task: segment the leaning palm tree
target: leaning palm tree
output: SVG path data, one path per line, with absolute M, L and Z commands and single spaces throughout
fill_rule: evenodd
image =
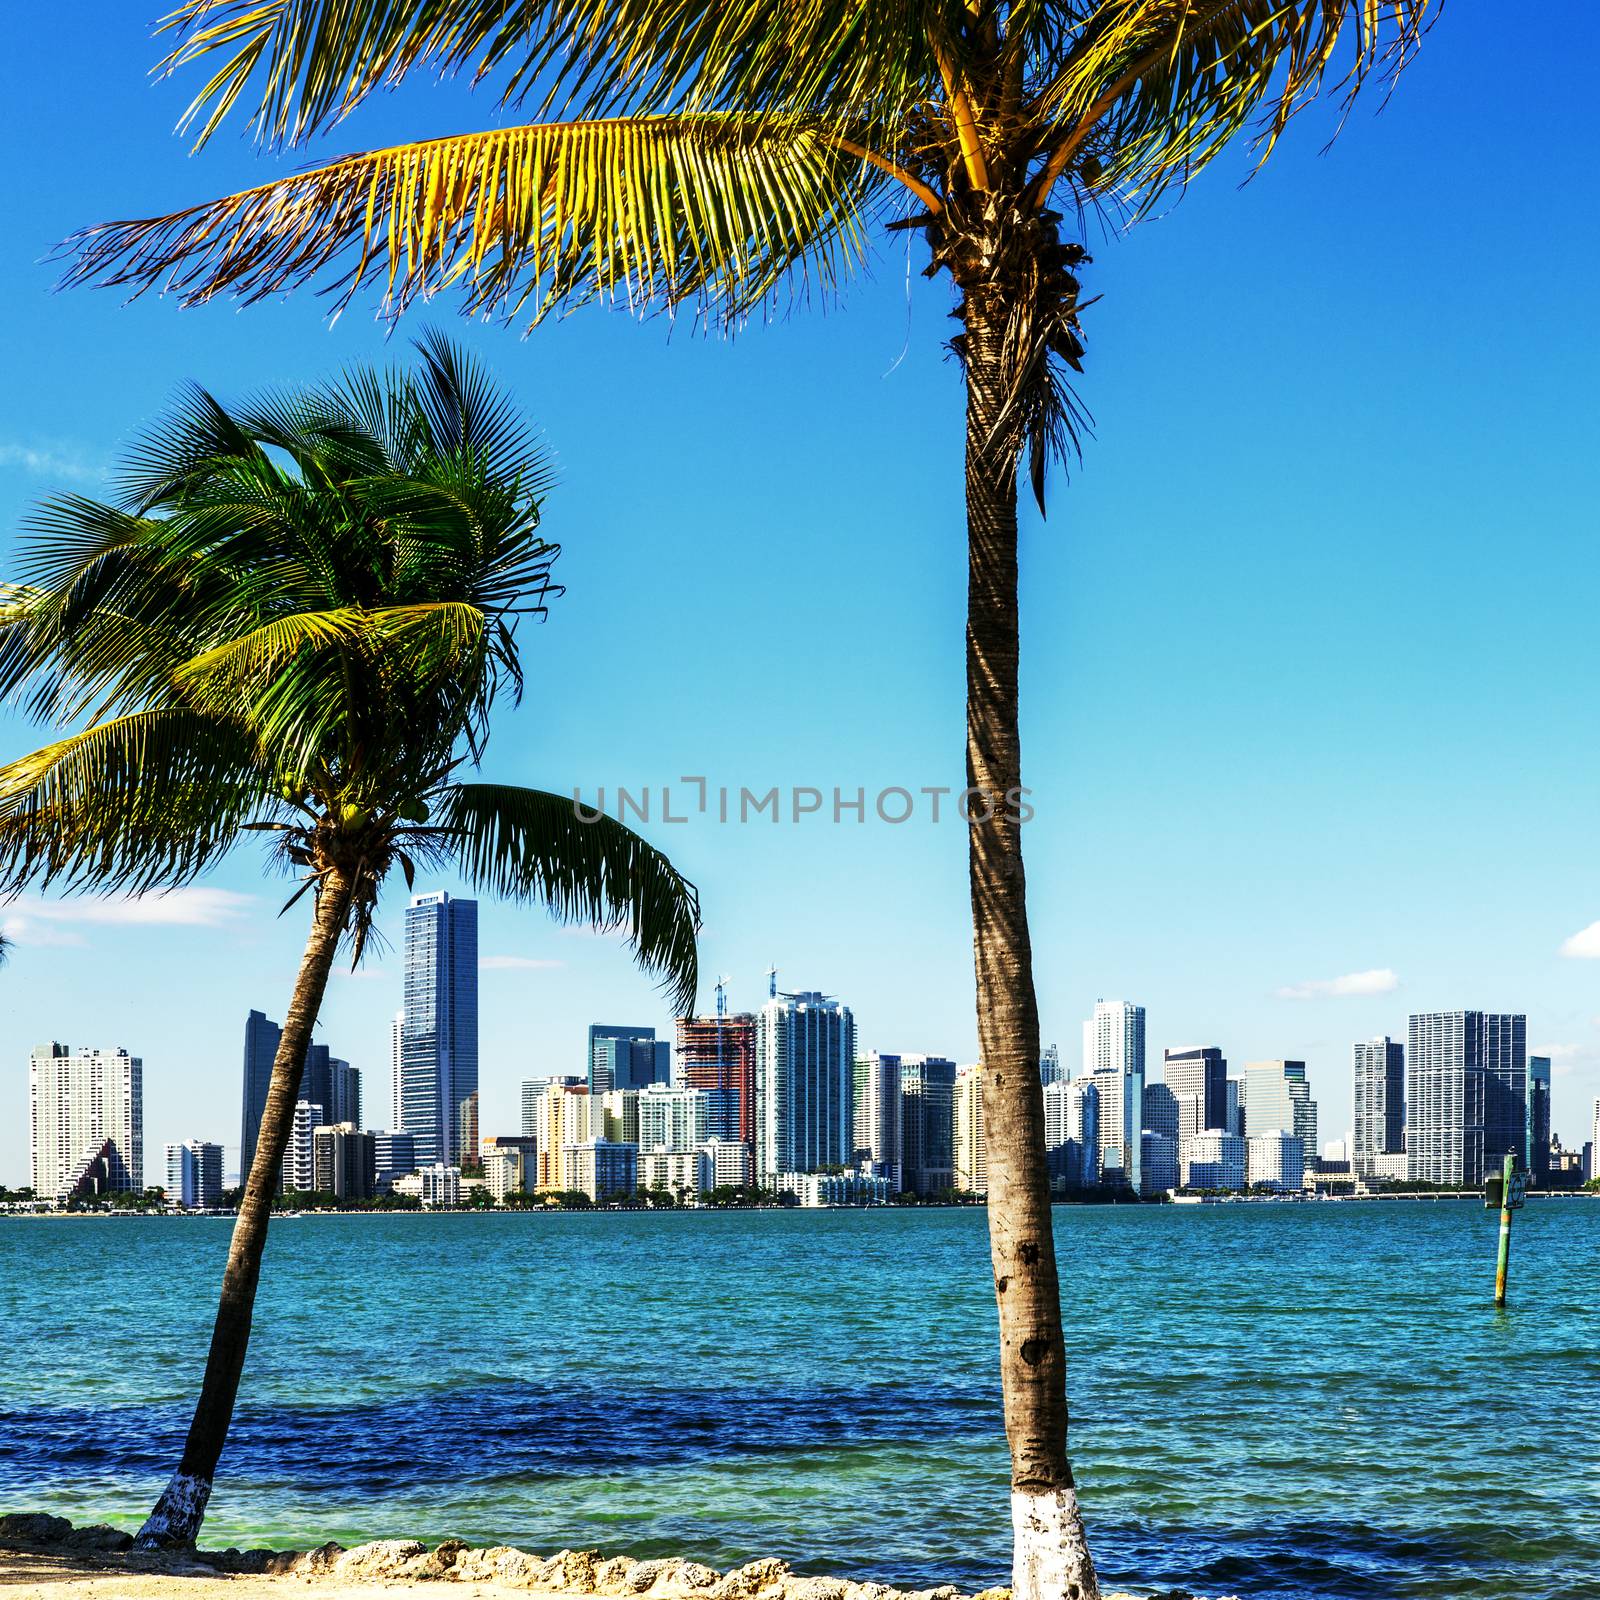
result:
M 863 255 L 872 225 L 920 233 L 931 274 L 949 277 L 965 379 L 969 603 L 966 638 L 970 880 L 987 1143 L 991 1244 L 1012 1477 L 1017 1599 L 1096 1593 L 1066 1450 L 1065 1356 L 1044 1147 L 1037 1021 L 1021 852 L 1017 578 L 1017 473 L 1024 454 L 1041 508 L 1049 464 L 1076 449 L 1084 417 L 1071 384 L 1083 361 L 1079 270 L 1088 259 L 1078 224 L 1097 211 L 1141 213 L 1254 122 L 1267 148 L 1333 74 L 1350 94 L 1371 77 L 1392 78 L 1420 38 L 1427 0 L 622 0 L 184 0 L 166 23 L 176 42 L 164 66 L 210 69 L 189 116 L 202 141 L 242 105 L 265 142 L 299 144 L 417 69 L 474 72 L 534 121 L 348 156 L 176 214 L 94 229 L 77 239 L 69 280 L 172 289 L 188 304 L 231 293 L 251 301 L 315 281 L 344 301 L 375 285 L 391 313 L 452 287 L 465 309 L 532 321 L 584 299 L 694 310 L 729 327 L 768 307 L 787 285 L 833 291 Z
M 81 890 L 162 890 L 195 878 L 253 832 L 311 899 L 311 928 L 286 1016 L 225 1270 L 201 1392 L 178 1466 L 138 1537 L 142 1546 L 194 1543 L 239 1392 L 271 1208 L 310 1037 L 340 945 L 359 963 L 385 886 L 397 867 L 409 885 L 419 868 L 450 869 L 485 892 L 548 906 L 557 916 L 624 930 L 641 965 L 667 983 L 675 1004 L 692 1002 L 696 979 L 697 895 L 661 854 L 612 819 L 582 822 L 561 796 L 462 777 L 483 752 L 497 695 L 522 690 L 517 624 L 545 608 L 556 549 L 539 532 L 546 469 L 537 443 L 485 377 L 441 340 L 426 339 L 416 374 L 359 372 L 334 385 L 229 409 L 198 390 L 134 452 L 122 475 L 120 504 L 61 497 L 36 512 L 17 558 L 20 581 L 0 596 L 0 688 L 21 693 L 38 715 L 85 726 L 0 769 L 0 894 L 32 883 Z M 459 1123 L 434 1130 L 448 1149 L 473 1136 Z

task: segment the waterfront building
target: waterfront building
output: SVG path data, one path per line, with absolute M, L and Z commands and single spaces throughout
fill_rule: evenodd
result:
M 710 1136 L 707 1114 L 707 1093 L 701 1090 L 674 1088 L 664 1083 L 655 1083 L 637 1093 L 637 1147 L 642 1153 L 661 1150 L 688 1151 L 697 1148 Z
M 1180 1101 L 1166 1083 L 1147 1083 L 1143 1092 L 1142 1130 L 1176 1141 L 1180 1131 Z M 1185 1100 L 1193 1102 L 1197 1096 L 1185 1095 Z M 1204 1131 L 1195 1127 L 1192 1132 Z
M 1097 1187 L 1101 1180 L 1101 1149 L 1099 1125 L 1099 1089 L 1092 1078 L 1082 1078 L 1068 1083 L 1065 1132 L 1068 1152 L 1065 1163 L 1068 1184 L 1086 1188 Z
M 901 1109 L 902 1187 L 923 1196 L 945 1193 L 955 1188 L 954 1129 L 954 1094 L 956 1064 L 948 1058 L 919 1054 L 903 1054 L 900 1059 L 902 1105 Z
M 702 1150 L 663 1150 L 638 1153 L 637 1187 L 644 1190 L 665 1190 L 684 1202 L 697 1202 L 706 1184 L 708 1160 Z
M 324 1123 L 323 1107 L 301 1100 L 296 1103 L 290 1131 L 281 1162 L 279 1186 L 281 1190 L 307 1192 L 315 1189 L 313 1130 Z
M 953 1085 L 954 1159 L 954 1189 L 983 1196 L 987 1194 L 987 1172 L 982 1087 L 982 1068 L 977 1064 L 958 1068 Z
M 601 1096 L 603 1121 L 601 1136 L 614 1142 L 624 1142 L 640 1145 L 640 1108 L 641 1090 L 617 1090 L 613 1089 Z
M 731 1188 L 749 1188 L 753 1182 L 752 1155 L 750 1146 L 742 1140 L 730 1140 L 712 1137 L 702 1147 L 702 1189 Z
M 888 1204 L 890 1191 L 887 1179 L 877 1175 L 855 1172 L 833 1174 L 784 1172 L 779 1174 L 775 1186 L 779 1192 L 797 1195 L 800 1206 L 809 1208 L 870 1206 Z
M 1184 1136 L 1211 1129 L 1228 1130 L 1227 1063 L 1219 1047 L 1195 1047 L 1164 1051 L 1164 1077 L 1166 1085 L 1178 1099 L 1181 1110 L 1180 1135 Z
M 1527 1136 L 1526 1018 L 1521 1014 L 1457 1011 L 1410 1016 L 1405 1085 L 1407 1170 L 1411 1180 L 1459 1188 L 1482 1186 L 1487 1173 L 1498 1169 L 1506 1153 L 1525 1154 Z
M 244 1039 L 240 1163 L 240 1186 L 248 1182 L 258 1140 L 260 1122 L 281 1035 L 281 1028 L 262 1012 L 252 1009 L 247 1016 Z
M 443 891 L 412 896 L 405 916 L 405 1000 L 402 1034 L 401 1126 L 414 1135 L 418 1160 L 423 1167 L 456 1166 L 478 1158 L 479 1028 L 478 946 L 478 902 L 458 899 Z
M 536 1079 L 524 1080 L 521 1084 L 521 1120 L 523 1136 L 537 1136 L 541 1121 L 541 1106 L 545 1093 L 552 1089 L 587 1088 L 587 1076 L 563 1075 Z
M 854 1067 L 854 1152 L 857 1162 L 870 1164 L 871 1170 L 888 1180 L 891 1193 L 898 1193 L 904 1188 L 902 1059 L 899 1055 L 873 1051 L 857 1058 Z
M 1179 1185 L 1179 1139 L 1175 1137 L 1146 1130 L 1141 1133 L 1141 1198 L 1149 1198 L 1175 1190 Z
M 486 1186 L 491 1196 L 498 1202 L 504 1201 L 509 1194 L 527 1190 L 529 1186 L 527 1181 L 528 1163 L 523 1150 L 515 1146 L 493 1147 L 486 1140 L 482 1147 L 482 1159 Z
M 849 1007 L 815 990 L 773 994 L 757 1016 L 756 1029 L 755 1094 L 755 1165 L 758 1181 L 767 1187 L 779 1173 L 852 1165 L 853 1065 L 856 1053 L 855 1023 Z
M 1245 1063 L 1246 1104 L 1245 1121 L 1248 1132 L 1282 1130 L 1300 1138 L 1303 1156 L 1314 1160 L 1318 1150 L 1318 1107 L 1311 1097 L 1304 1061 L 1270 1060 Z
M 417 1191 L 425 1208 L 452 1209 L 461 1204 L 461 1172 L 458 1166 L 437 1162 L 422 1168 L 414 1175 L 417 1180 Z
M 331 1193 L 340 1201 L 372 1199 L 377 1191 L 375 1138 L 371 1132 L 364 1132 L 351 1122 L 315 1126 L 311 1131 L 313 1178 L 311 1187 L 320 1193 Z
M 1079 1179 L 1069 1171 L 1072 1161 L 1068 1132 L 1071 1082 L 1055 1081 L 1043 1087 L 1046 1159 L 1051 1186 L 1054 1192 L 1075 1185 Z
M 214 1208 L 220 1204 L 223 1186 L 223 1148 L 221 1144 L 198 1140 L 191 1140 L 180 1144 L 168 1144 L 165 1148 L 166 1178 L 165 1198 L 168 1208 L 189 1210 Z
M 1245 1085 L 1242 1077 L 1231 1076 L 1226 1079 L 1226 1103 L 1225 1130 L 1238 1136 L 1244 1136 L 1247 1132 L 1245 1118 Z
M 1246 1186 L 1247 1150 L 1245 1138 L 1210 1129 L 1182 1141 L 1179 1154 L 1181 1186 L 1185 1188 L 1240 1191 Z
M 1099 1108 L 1103 1171 L 1119 1166 L 1122 1179 L 1137 1193 L 1140 1188 L 1140 1159 L 1146 1065 L 1144 1007 L 1121 1001 L 1098 1001 L 1092 1017 L 1084 1025 L 1086 1071 L 1093 1076 L 1100 1095 Z
M 588 1028 L 588 1087 L 591 1094 L 599 1095 L 614 1090 L 641 1090 L 654 1084 L 671 1084 L 671 1047 L 669 1041 L 656 1039 L 654 1028 L 596 1024 Z
M 1548 1178 L 1550 1166 L 1552 1059 L 1544 1056 L 1529 1056 L 1528 1061 L 1527 1092 L 1527 1142 L 1524 1165 L 1535 1184 L 1543 1184 Z
M 719 1097 L 708 1102 L 712 1137 L 753 1145 L 755 1134 L 755 1083 L 756 1017 L 751 1013 L 680 1018 L 676 1022 L 675 1082 L 681 1087 L 698 1089 Z
M 566 1167 L 566 1152 L 569 1148 L 605 1139 L 605 1113 L 603 1097 L 591 1095 L 585 1084 L 581 1082 L 551 1084 L 539 1101 L 537 1130 L 537 1188 L 568 1190 L 582 1187 Z
M 1407 1182 L 1408 1178 L 1408 1158 L 1404 1151 L 1378 1155 L 1371 1158 L 1371 1171 L 1363 1176 L 1373 1181 L 1386 1184 Z
M 405 1130 L 373 1130 L 372 1134 L 374 1158 L 374 1191 L 380 1193 L 394 1187 L 398 1179 L 408 1176 L 418 1170 L 414 1136 Z
M 1402 1153 L 1405 1148 L 1405 1087 L 1404 1048 L 1401 1042 L 1382 1036 L 1353 1045 L 1354 1099 L 1353 1149 L 1350 1157 L 1354 1172 L 1363 1176 L 1372 1174 L 1375 1157 Z
M 559 1188 L 581 1191 L 598 1203 L 614 1197 L 633 1194 L 638 1186 L 638 1151 L 636 1146 L 597 1138 L 569 1144 L 561 1151 L 563 1178 Z
M 142 1061 L 123 1050 L 71 1049 L 55 1041 L 32 1051 L 29 1072 L 30 1134 L 30 1185 L 41 1200 L 58 1200 L 74 1191 L 90 1166 L 102 1165 L 93 1186 L 118 1191 L 144 1190 L 143 1145 Z
M 1297 1191 L 1303 1186 L 1305 1174 L 1304 1146 L 1299 1138 L 1282 1130 L 1271 1130 L 1260 1134 L 1251 1134 L 1247 1140 L 1246 1182 L 1250 1188 L 1262 1187 L 1275 1192 Z

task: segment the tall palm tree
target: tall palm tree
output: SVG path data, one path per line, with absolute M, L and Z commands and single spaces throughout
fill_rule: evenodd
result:
M 950 278 L 966 387 L 967 783 L 982 794 L 968 831 L 979 1037 L 984 1076 L 991 1244 L 1012 1477 L 1017 1600 L 1097 1592 L 1066 1455 L 1065 1352 L 1050 1214 L 1019 814 L 1017 472 L 1024 453 L 1041 507 L 1049 464 L 1077 447 L 1082 416 L 1070 382 L 1082 365 L 1079 268 L 1088 260 L 1078 224 L 1097 209 L 1145 208 L 1259 118 L 1263 153 L 1333 73 L 1350 95 L 1371 77 L 1392 78 L 1419 40 L 1430 0 L 343 0 L 183 0 L 166 24 L 175 41 L 164 67 L 211 69 L 189 113 L 202 141 L 241 106 L 268 144 L 297 144 L 353 113 L 367 96 L 421 68 L 493 79 L 532 122 L 361 153 L 170 215 L 91 230 L 77 240 L 69 280 L 172 289 L 188 304 L 229 293 L 251 300 L 317 281 L 343 300 L 376 285 L 391 313 L 451 286 L 467 310 L 533 320 L 583 299 L 695 309 L 728 326 L 764 309 L 787 284 L 834 290 L 863 255 L 873 223 L 922 234 L 930 273 Z
M 53 882 L 81 891 L 162 890 L 195 878 L 254 832 L 311 897 L 312 923 L 284 1024 L 229 1253 L 200 1395 L 178 1467 L 138 1537 L 144 1547 L 195 1541 L 238 1395 L 272 1203 L 310 1037 L 340 944 L 359 962 L 386 882 L 397 867 L 409 885 L 419 865 L 454 871 L 484 892 L 548 906 L 557 916 L 624 930 L 642 967 L 664 979 L 676 1004 L 692 1003 L 696 981 L 697 895 L 662 855 L 615 821 L 579 822 L 570 801 L 550 793 L 461 778 L 483 752 L 497 695 L 523 689 L 517 623 L 545 609 L 556 550 L 538 531 L 547 471 L 538 444 L 485 376 L 439 338 L 425 339 L 417 373 L 357 371 L 336 384 L 229 409 L 199 389 L 131 455 L 116 505 L 65 496 L 35 513 L 0 611 L 0 689 L 23 691 L 36 714 L 83 727 L 0 769 L 0 893 Z

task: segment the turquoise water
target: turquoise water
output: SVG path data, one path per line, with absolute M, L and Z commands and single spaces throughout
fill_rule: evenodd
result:
M 950 1579 L 973 1589 L 1006 1577 L 1007 1506 L 984 1216 L 976 1211 L 820 1213 L 304 1217 L 275 1222 L 241 1407 L 205 1533 L 214 1546 L 404 1535 L 647 1554 L 692 1554 L 719 1567 L 774 1553 L 802 1568 L 914 1585 Z M 1495 1218 L 1467 1203 L 1056 1210 L 1067 1298 L 1073 1452 L 1104 1578 L 1134 1587 L 1185 1585 L 1207 1595 L 1468 1600 L 1600 1594 L 1600 1203 L 1533 1203 L 1519 1216 L 1510 1311 L 1490 1308 Z M 203 1356 L 230 1224 L 223 1220 L 0 1221 L 0 1505 L 135 1524 L 175 1459 Z

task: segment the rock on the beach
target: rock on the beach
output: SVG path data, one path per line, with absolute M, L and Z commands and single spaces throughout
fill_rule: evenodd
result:
M 606 1594 L 617 1594 L 629 1591 L 629 1578 L 639 1564 L 634 1558 L 620 1556 L 601 1560 L 596 1564 L 595 1575 L 598 1592 Z
M 783 1590 L 784 1600 L 846 1600 L 847 1584 L 842 1580 L 830 1577 L 814 1576 L 812 1577 L 790 1578 L 784 1583 Z
M 42 1513 L 12 1513 L 0 1516 L 0 1543 L 53 1544 L 60 1542 L 73 1531 L 69 1519 Z
M 311 1576 L 324 1575 L 332 1572 L 338 1560 L 345 1552 L 344 1547 L 333 1540 L 303 1553 L 292 1563 L 290 1570 L 298 1575 Z
M 772 1557 L 754 1561 L 727 1573 L 712 1589 L 709 1600 L 751 1600 L 764 1590 L 783 1583 L 791 1570 L 786 1562 Z
M 104 1524 L 94 1524 L 72 1529 L 60 1540 L 61 1548 L 73 1551 L 107 1553 L 119 1553 L 130 1549 L 133 1544 L 133 1535 L 123 1530 Z
M 397 1576 L 404 1565 L 425 1552 L 426 1548 L 419 1540 L 387 1539 L 368 1542 L 339 1553 L 331 1565 L 334 1575 L 341 1579 L 387 1578 Z

